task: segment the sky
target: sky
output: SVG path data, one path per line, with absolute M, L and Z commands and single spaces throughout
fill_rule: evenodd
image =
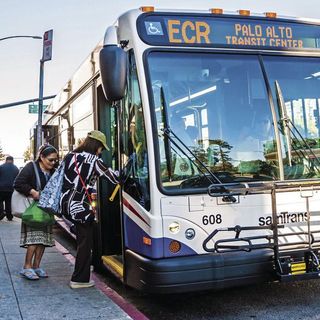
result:
M 105 0 L 0 0 L 0 38 L 17 35 L 32 35 L 43 36 L 45 31 L 53 29 L 53 53 L 52 60 L 45 63 L 44 72 L 44 96 L 56 95 L 104 35 L 106 28 L 116 20 L 118 16 L 129 9 L 138 8 L 142 5 L 153 5 L 157 8 L 196 9 L 222 8 L 228 11 L 236 11 L 240 9 L 249 9 L 253 12 L 262 13 L 268 11 L 275 11 L 280 15 L 320 19 L 320 9 L 319 0 L 254 0 L 155 0 L 119 0 L 113 1 Z M 17 38 L 0 41 L 0 105 L 30 99 L 37 98 L 39 94 L 39 62 L 42 55 L 42 40 L 23 38 Z M 23 153 L 29 145 L 30 129 L 37 120 L 37 114 L 28 114 L 28 104 L 0 110 L 0 144 L 4 153 L 14 156 L 18 165 L 22 165 Z

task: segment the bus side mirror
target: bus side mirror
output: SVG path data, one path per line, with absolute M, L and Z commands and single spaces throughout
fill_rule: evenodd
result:
M 125 93 L 126 83 L 127 61 L 127 55 L 125 51 L 116 45 L 105 45 L 101 50 L 99 55 L 100 61 L 100 71 L 102 82 L 103 90 L 107 100 L 112 101 L 120 100 L 124 97 Z

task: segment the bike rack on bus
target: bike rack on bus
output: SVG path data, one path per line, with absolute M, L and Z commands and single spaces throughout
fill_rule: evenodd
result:
M 311 181 L 307 182 L 290 182 L 258 184 L 247 184 L 243 183 L 227 184 L 214 184 L 208 187 L 208 194 L 213 197 L 229 197 L 253 194 L 270 194 L 272 207 L 272 221 L 270 225 L 266 226 L 243 226 L 237 225 L 233 227 L 221 228 L 216 229 L 203 241 L 203 247 L 206 252 L 213 253 L 222 253 L 240 251 L 249 252 L 253 250 L 272 249 L 274 253 L 274 267 L 278 278 L 282 281 L 309 279 L 320 277 L 320 257 L 315 245 L 320 243 L 320 239 L 316 240 L 314 235 L 318 233 L 320 234 L 320 230 L 311 231 L 311 227 L 309 204 L 309 198 L 312 197 L 315 190 L 320 190 L 320 181 Z M 276 201 L 276 194 L 280 192 L 287 192 L 299 191 L 301 197 L 306 199 L 307 225 L 307 232 L 302 231 L 285 233 L 279 234 L 279 229 L 285 228 L 284 224 L 278 224 Z M 235 232 L 234 238 L 227 238 L 214 241 L 214 247 L 208 247 L 209 242 L 220 232 Z M 279 238 L 294 236 L 303 236 L 307 236 L 308 241 L 302 241 L 286 243 L 279 243 Z M 272 234 L 265 234 L 254 236 L 241 236 L 241 232 L 250 230 L 271 230 Z M 266 243 L 254 243 L 256 241 L 265 239 Z M 293 251 L 292 246 L 296 246 Z M 297 252 L 300 253 L 297 258 Z

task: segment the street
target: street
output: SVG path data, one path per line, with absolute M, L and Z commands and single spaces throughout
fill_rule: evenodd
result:
M 292 320 L 315 319 L 320 319 L 320 310 L 319 299 L 320 281 L 314 280 L 300 282 L 286 283 L 266 283 L 258 285 L 223 290 L 215 292 L 211 291 L 172 295 L 151 295 L 143 294 L 127 287 L 125 287 L 106 271 L 103 275 L 105 283 L 132 304 L 148 318 L 154 320 L 179 319 L 201 320 L 214 319 L 232 320 L 236 319 L 283 320 L 288 319 Z M 63 244 L 72 254 L 75 254 L 75 241 L 68 234 L 57 227 L 55 234 L 59 242 Z

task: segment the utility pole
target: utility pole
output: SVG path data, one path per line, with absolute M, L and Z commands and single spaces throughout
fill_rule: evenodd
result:
M 39 98 L 38 113 L 37 134 L 37 142 L 36 146 L 38 151 L 42 143 L 42 127 L 43 105 L 43 90 L 44 68 L 44 62 L 48 61 L 52 59 L 52 46 L 53 34 L 53 30 L 49 30 L 44 33 L 43 40 L 43 53 L 42 58 L 40 61 L 39 87 Z
M 43 88 L 44 68 L 44 62 L 41 58 L 40 62 L 40 66 L 39 83 L 39 93 L 38 112 L 37 132 L 37 152 L 42 144 L 42 127 L 43 107 Z

